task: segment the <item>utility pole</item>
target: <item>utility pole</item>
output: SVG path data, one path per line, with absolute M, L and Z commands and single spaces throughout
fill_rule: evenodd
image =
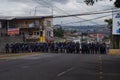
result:
M 30 9 L 29 14 L 31 17 L 31 11 Z
M 34 15 L 35 17 L 36 15 L 37 9 L 37 5 L 35 8 Z
M 54 13 L 53 7 L 52 5 L 52 17 Z

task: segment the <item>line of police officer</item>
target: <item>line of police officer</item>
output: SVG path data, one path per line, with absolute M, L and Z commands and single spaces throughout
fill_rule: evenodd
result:
M 7 54 L 8 53 L 17 53 L 32 52 L 38 52 L 53 53 L 75 53 L 90 54 L 106 54 L 106 44 L 104 43 L 83 43 L 79 44 L 81 43 L 69 42 L 65 42 L 53 43 L 49 43 L 45 42 L 47 43 L 16 43 L 6 44 L 5 49 Z

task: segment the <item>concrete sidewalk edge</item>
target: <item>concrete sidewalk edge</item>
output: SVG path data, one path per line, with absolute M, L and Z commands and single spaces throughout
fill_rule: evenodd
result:
M 120 49 L 110 49 L 109 52 L 110 55 L 120 55 Z
M 15 54 L 11 53 L 0 53 L 0 58 L 11 57 L 23 56 L 28 55 L 40 54 L 44 54 L 40 52 L 33 52 L 31 53 L 13 53 Z

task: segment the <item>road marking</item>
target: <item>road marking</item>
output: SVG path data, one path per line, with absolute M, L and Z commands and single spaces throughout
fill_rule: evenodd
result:
M 101 59 L 99 62 L 101 65 L 103 63 Z
M 29 66 L 22 66 L 21 68 L 26 69 L 24 68 L 29 68 Z
M 101 54 L 99 57 L 100 58 L 102 58 Z
M 98 73 L 101 75 L 104 73 L 102 72 Z
M 102 76 L 104 75 L 103 72 L 103 67 L 102 56 L 100 54 L 99 59 L 99 68 L 100 72 L 99 70 L 99 76 L 100 80 L 103 80 L 104 77 Z
M 103 76 L 98 77 L 100 78 L 100 80 L 104 79 L 103 78 Z
M 100 54 L 99 59 L 100 60 L 102 60 L 102 56 Z
M 101 65 L 100 67 L 100 71 L 102 71 L 103 70 Z
M 74 68 L 73 67 L 68 69 L 67 70 L 62 72 L 57 75 L 59 77 L 73 70 Z

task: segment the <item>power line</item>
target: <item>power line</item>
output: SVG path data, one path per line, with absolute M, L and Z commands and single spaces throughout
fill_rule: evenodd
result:
M 76 18 L 79 19 L 86 20 L 86 19 L 78 17 L 79 16 L 71 16 Z M 61 9 L 60 10 L 69 15 L 70 15 L 70 14 Z M 95 24 L 99 24 L 93 21 L 89 21 Z M 54 16 L 54 18 L 55 18 L 55 17 Z
M 81 18 L 75 16 L 88 15 L 99 14 L 113 12 L 111 11 L 105 11 L 108 10 L 113 10 L 111 9 L 106 9 L 98 11 L 90 12 L 88 12 L 80 14 L 71 14 L 71 15 L 65 11 L 61 9 L 56 6 L 50 5 L 50 4 L 50 3 L 44 0 L 41 1 L 47 4 L 49 4 L 49 5 L 58 9 L 68 15 L 56 16 L 54 16 L 54 18 L 67 17 L 75 17 L 80 19 Z M 38 0 L 39 5 L 40 4 L 39 1 L 41 0 Z M 34 1 L 35 0 L 33 0 L 33 1 Z M 101 13 L 101 11 L 102 11 L 102 12 Z M 104 11 L 104 12 L 103 13 L 103 11 Z
M 100 11 L 88 12 L 80 14 L 70 14 L 59 8 L 55 6 L 54 7 L 55 7 L 60 10 L 69 15 L 56 16 L 53 16 L 53 18 L 58 18 L 65 17 L 69 17 L 80 16 L 88 15 L 101 14 L 108 13 L 112 12 L 112 9 L 109 10 L 111 11 L 106 11 L 106 8 L 104 12 L 104 10 L 102 11 L 103 10 Z M 49 4 L 51 3 L 44 1 L 46 0 L 41 0 L 47 4 Z M 120 10 L 115 10 L 117 11 L 113 11 L 116 12 Z M 51 6 L 52 5 L 50 5 L 50 6 Z M 79 17 L 77 17 L 77 18 L 78 18 Z M 53 6 L 52 6 L 52 7 L 53 7 Z
M 53 18 L 58 18 L 67 17 L 80 16 L 90 15 L 99 14 L 111 13 L 113 11 L 103 11 L 101 12 L 94 12 L 88 13 L 76 14 L 67 15 L 57 16 L 53 16 Z M 113 12 L 117 12 L 120 11 L 120 10 L 116 10 Z
M 96 19 L 104 18 L 105 17 L 111 16 L 111 14 L 99 17 L 93 18 L 88 20 L 84 20 L 84 21 L 75 21 L 75 22 L 69 22 L 69 23 L 65 23 L 65 24 L 82 23 L 82 22 L 87 22 L 87 21 L 96 20 Z M 117 11 L 113 11 L 113 12 L 117 12 Z M 115 15 L 116 13 L 114 13 Z M 113 15 L 113 13 L 112 14 Z M 118 10 L 119 11 L 119 10 Z
M 91 12 L 96 12 L 103 11 L 116 9 L 117 8 L 107 8 L 109 9 L 104 9 L 97 11 L 93 11 Z M 90 10 L 88 9 L 86 9 L 88 8 L 81 6 L 88 11 Z M 81 7 L 79 6 L 78 6 L 79 2 L 78 4 L 76 2 L 75 4 L 77 4 L 77 5 L 75 6 L 77 7 Z M 82 3 L 84 3 L 83 1 Z
M 107 15 L 94 18 L 88 20 L 80 21 L 72 22 L 66 23 L 64 24 L 76 23 L 80 23 L 89 21 L 98 19 L 106 17 L 111 16 L 111 14 Z M 112 12 L 112 15 L 116 14 L 118 13 L 114 13 L 114 14 Z
M 111 16 L 111 15 L 112 14 L 103 16 L 90 19 L 82 21 L 78 21 L 66 23 L 64 24 L 69 24 L 76 23 L 80 23 L 89 21 L 98 19 L 106 17 Z
M 109 9 L 103 9 L 98 11 L 94 11 L 94 12 L 100 12 L 100 11 L 108 11 L 108 10 L 112 10 L 117 8 L 109 8 Z M 89 10 L 86 8 L 82 6 L 84 9 L 86 9 L 88 12 Z M 97 22 L 91 21 L 90 22 L 93 22 L 98 24 Z M 76 7 L 78 7 L 79 8 L 80 6 L 76 5 Z M 84 20 L 87 20 L 87 19 L 84 19 Z M 92 13 L 90 12 L 90 13 Z M 92 11 L 93 12 L 93 11 Z
M 54 6 L 55 8 L 57 8 L 57 10 L 64 12 L 65 14 L 70 15 L 70 14 L 62 9 L 58 8 L 57 6 Z M 86 20 L 86 19 L 81 18 L 77 16 L 72 16 L 78 19 Z M 49 4 L 50 6 L 52 5 L 50 5 L 51 4 L 45 1 L 45 0 L 41 0 L 47 4 Z M 95 24 L 99 24 L 93 21 L 89 21 Z M 52 6 L 53 7 L 53 6 Z
M 104 12 L 104 10 L 102 11 L 103 10 L 99 11 L 90 12 L 79 14 L 68 14 L 67 12 L 68 15 L 57 16 L 53 16 L 53 18 L 57 18 L 68 17 L 72 17 L 80 16 L 89 15 L 100 14 L 111 13 L 112 11 L 112 9 L 109 10 L 108 8 L 106 12 L 106 8 Z M 74 23 L 83 22 L 90 21 L 98 19 L 109 16 L 112 14 L 108 15 L 107 15 L 95 18 L 87 20 L 86 19 L 82 19 L 85 21 L 80 21 L 67 23 L 66 24 Z M 62 10 L 59 8 L 55 6 L 55 7 L 65 13 L 66 13 L 64 10 Z M 120 11 L 120 10 L 114 10 L 114 12 L 116 12 Z M 49 3 L 43 0 L 46 4 L 50 4 Z M 78 18 L 79 17 L 77 17 L 77 18 Z

